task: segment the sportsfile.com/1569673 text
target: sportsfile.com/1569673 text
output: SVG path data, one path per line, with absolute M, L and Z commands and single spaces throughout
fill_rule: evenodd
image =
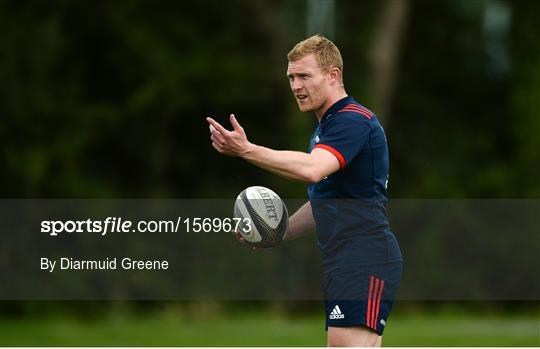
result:
M 147 232 L 153 233 L 160 232 L 166 233 L 171 232 L 192 232 L 197 233 L 202 232 L 206 233 L 213 232 L 228 232 L 239 231 L 242 226 L 243 231 L 250 232 L 252 224 L 250 218 L 241 218 L 177 217 L 176 220 L 141 220 L 134 223 L 121 217 L 108 217 L 103 220 L 94 220 L 89 218 L 85 220 L 45 220 L 41 221 L 41 233 L 47 233 L 51 236 L 58 236 L 64 233 L 94 233 L 104 236 L 110 233 Z

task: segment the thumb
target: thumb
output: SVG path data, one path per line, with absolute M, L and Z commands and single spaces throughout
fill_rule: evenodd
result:
M 232 115 L 231 113 L 230 118 L 230 122 L 233 127 L 234 130 L 239 131 L 243 129 L 236 119 L 233 113 Z

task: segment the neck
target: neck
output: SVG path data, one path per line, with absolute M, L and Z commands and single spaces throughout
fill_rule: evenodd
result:
M 319 110 L 315 111 L 315 114 L 319 122 L 320 122 L 323 117 L 328 109 L 338 101 L 348 96 L 344 89 L 341 89 L 340 91 L 332 95 Z

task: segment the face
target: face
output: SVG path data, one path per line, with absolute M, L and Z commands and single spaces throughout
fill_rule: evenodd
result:
M 287 75 L 289 79 L 291 89 L 297 101 L 300 111 L 305 112 L 309 112 L 313 111 L 318 115 L 324 112 L 327 103 L 330 89 L 329 75 L 324 73 L 319 66 L 314 54 L 311 54 L 292 62 L 288 63 Z

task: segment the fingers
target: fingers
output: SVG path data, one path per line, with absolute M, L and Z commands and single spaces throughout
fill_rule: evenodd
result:
M 237 241 L 244 245 L 248 245 L 248 244 L 242 236 L 240 232 L 236 231 L 233 231 L 233 235 Z
M 253 250 L 257 250 L 258 248 L 254 246 L 253 246 L 249 243 L 243 238 L 241 233 L 237 231 L 233 231 L 233 234 L 237 241 L 243 245 L 248 246 L 248 247 L 251 246 L 251 249 Z
M 210 125 L 211 126 L 215 128 L 215 130 L 219 131 L 220 133 L 225 134 L 229 133 L 229 131 L 227 130 L 216 121 L 213 119 L 209 117 L 207 117 L 206 120 Z M 213 130 L 211 129 L 210 129 L 211 131 Z
M 238 232 L 234 233 L 236 234 L 236 237 L 238 241 L 244 244 L 248 244 L 247 243 L 240 233 Z
M 209 129 L 211 134 L 212 146 L 222 154 L 233 156 L 241 156 L 249 145 L 244 131 L 236 119 L 232 113 L 229 118 L 234 129 L 230 132 L 219 123 L 210 117 L 205 118 L 209 125 Z
M 233 113 L 232 115 L 231 113 L 230 118 L 230 122 L 233 127 L 234 130 L 237 131 L 242 131 L 243 129 L 236 119 Z
M 225 137 L 220 133 L 216 131 L 214 131 L 211 135 L 211 140 L 219 143 L 222 144 L 225 142 Z
M 209 121 L 209 130 L 211 134 L 212 146 L 221 153 L 223 152 L 222 144 L 223 144 L 225 140 L 222 133 L 218 131 L 216 127 L 213 125 L 211 121 L 215 123 L 218 123 L 213 120 L 214 119 L 208 118 L 207 119 L 208 123 Z
M 251 250 L 256 251 L 262 251 L 269 250 L 272 248 L 268 248 L 258 247 L 254 246 L 245 240 L 242 235 L 239 231 L 232 231 L 232 233 L 235 239 L 240 243 L 245 246 L 250 247 Z
M 214 141 L 213 140 L 212 145 L 214 148 L 215 149 L 220 153 L 224 153 L 224 151 L 222 147 L 217 143 Z

